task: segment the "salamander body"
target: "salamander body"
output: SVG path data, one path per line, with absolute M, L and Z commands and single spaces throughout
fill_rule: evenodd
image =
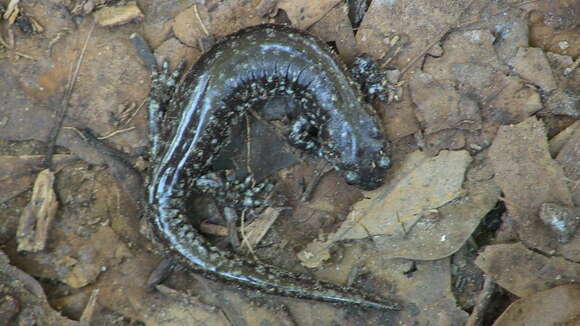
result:
M 355 289 L 317 280 L 305 274 L 288 272 L 276 267 L 242 259 L 233 253 L 221 250 L 209 243 L 193 226 L 186 222 L 186 202 L 193 194 L 197 180 L 208 173 L 211 164 L 227 141 L 232 124 L 250 108 L 257 108 L 274 98 L 291 103 L 294 109 L 287 114 L 292 122 L 288 136 L 290 144 L 320 154 L 351 184 L 363 189 L 374 189 L 382 184 L 385 172 L 390 164 L 389 149 L 372 108 L 364 99 L 357 83 L 327 45 L 312 36 L 291 28 L 277 25 L 261 25 L 242 30 L 224 38 L 201 57 L 187 72 L 179 83 L 175 84 L 178 74 L 161 73 L 154 80 L 149 107 L 149 125 L 152 165 L 148 197 L 150 222 L 159 241 L 185 265 L 211 278 L 225 280 L 271 294 L 384 309 L 397 309 L 396 305 L 376 296 Z

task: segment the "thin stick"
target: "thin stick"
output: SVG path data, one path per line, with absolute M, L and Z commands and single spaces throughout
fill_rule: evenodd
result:
M 62 128 L 63 123 L 68 111 L 69 105 L 68 103 L 78 76 L 81 64 L 84 58 L 88 44 L 96 24 L 94 21 L 93 23 L 77 60 L 76 66 L 68 81 L 66 90 L 61 101 L 61 109 L 58 113 L 57 124 L 51 131 L 51 133 L 48 138 L 48 146 L 46 156 L 46 161 L 45 165 L 52 170 L 53 166 L 52 158 L 56 147 L 56 142 Z
M 197 4 L 194 4 L 194 12 L 200 24 L 200 25 L 206 36 L 208 36 L 210 35 L 208 31 L 205 26 L 205 25 L 202 20 L 197 7 Z

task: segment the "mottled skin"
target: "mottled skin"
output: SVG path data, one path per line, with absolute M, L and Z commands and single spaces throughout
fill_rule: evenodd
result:
M 327 46 L 316 38 L 291 28 L 274 25 L 263 25 L 245 29 L 221 40 L 188 71 L 178 86 L 175 82 L 180 73 L 178 69 L 170 76 L 165 65 L 162 73 L 155 76 L 151 96 L 149 115 L 151 142 L 152 172 L 148 198 L 150 210 L 150 219 L 157 238 L 185 265 L 211 278 L 226 280 L 267 293 L 337 303 L 353 304 L 380 309 L 398 309 L 398 305 L 359 290 L 317 280 L 307 275 L 285 271 L 276 267 L 250 261 L 216 248 L 186 221 L 185 203 L 195 190 L 195 182 L 208 172 L 208 168 L 226 141 L 230 125 L 249 108 L 258 108 L 270 98 L 277 97 L 293 103 L 297 110 L 288 114 L 294 122 L 289 133 L 289 141 L 296 146 L 319 153 L 343 174 L 347 182 L 364 189 L 373 189 L 382 184 L 385 171 L 390 164 L 387 145 L 371 107 L 363 99 L 358 85 Z

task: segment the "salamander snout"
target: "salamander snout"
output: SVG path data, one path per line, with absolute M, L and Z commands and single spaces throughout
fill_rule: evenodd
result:
M 385 150 L 381 149 L 382 150 L 374 151 L 371 153 L 365 153 L 366 155 L 361 156 L 354 166 L 343 168 L 343 176 L 348 184 L 355 186 L 364 190 L 373 190 L 381 186 L 384 182 L 384 178 L 386 171 L 391 165 L 391 160 Z

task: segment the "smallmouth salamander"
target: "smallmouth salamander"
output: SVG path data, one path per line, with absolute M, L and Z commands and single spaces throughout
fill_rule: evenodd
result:
M 374 189 L 382 184 L 385 172 L 390 165 L 389 148 L 370 105 L 364 99 L 357 83 L 327 45 L 312 36 L 288 27 L 267 24 L 244 29 L 221 40 L 200 58 L 186 73 L 181 82 L 176 83 L 180 68 L 169 74 L 165 63 L 161 74 L 154 75 L 149 107 L 149 129 L 151 140 L 151 177 L 148 193 L 150 221 L 157 239 L 186 266 L 211 278 L 226 280 L 270 294 L 295 297 L 381 309 L 398 309 L 397 305 L 379 297 L 356 289 L 317 280 L 307 275 L 285 271 L 279 268 L 243 259 L 231 252 L 222 251 L 211 244 L 190 224 L 186 222 L 186 203 L 195 190 L 196 181 L 207 173 L 212 162 L 227 141 L 230 125 L 250 108 L 258 108 L 271 98 L 278 98 L 292 102 L 298 109 L 290 115 L 292 123 L 288 137 L 292 145 L 321 154 L 349 183 L 364 189 Z M 359 68 L 369 63 L 364 61 Z

